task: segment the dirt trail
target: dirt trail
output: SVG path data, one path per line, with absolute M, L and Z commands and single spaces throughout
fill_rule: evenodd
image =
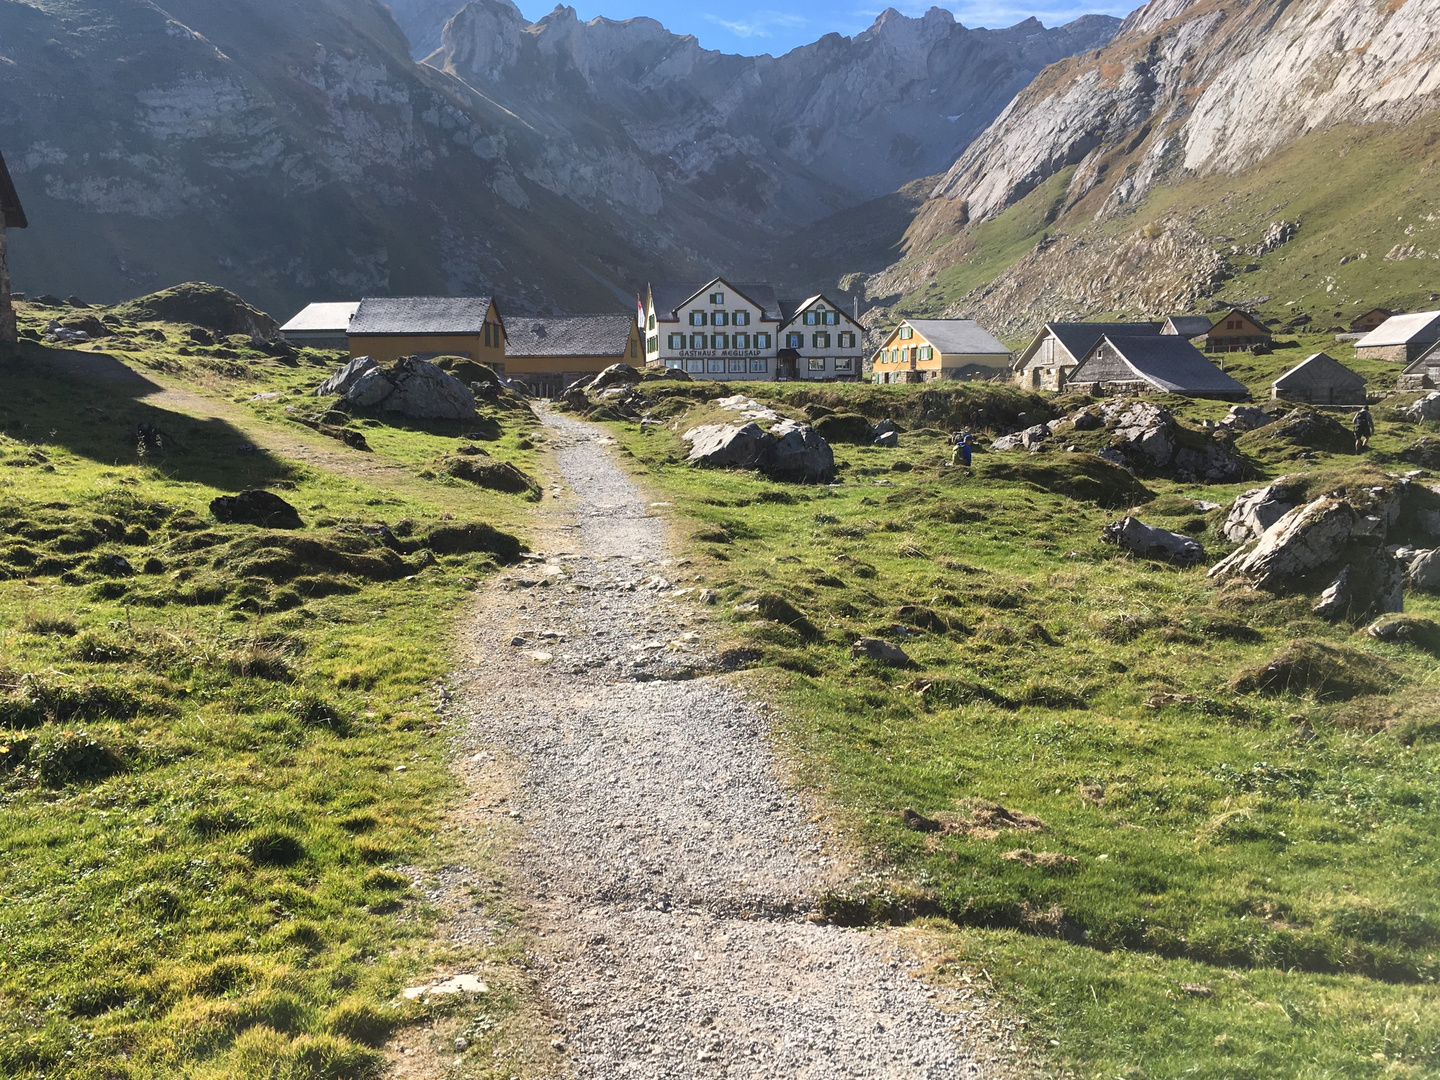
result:
M 520 823 L 510 857 L 511 884 L 539 944 L 534 971 L 559 1052 L 547 1075 L 582 1078 L 927 1078 L 1017 1075 L 1021 1071 L 986 1000 L 927 988 L 892 932 L 840 929 L 807 920 L 815 896 L 845 870 L 781 776 L 770 748 L 768 712 L 724 677 L 672 678 L 698 665 L 706 609 L 691 599 L 670 597 L 686 572 L 667 557 L 663 527 L 592 426 L 550 415 L 565 489 L 550 510 L 545 562 L 511 573 L 490 588 L 470 633 L 472 665 L 460 675 L 467 756 L 505 763 L 514 785 L 505 812 Z

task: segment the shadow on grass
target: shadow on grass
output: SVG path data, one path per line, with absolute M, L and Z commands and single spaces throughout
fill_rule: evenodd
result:
M 254 446 L 242 431 L 218 418 L 198 418 L 152 405 L 143 399 L 164 389 L 111 355 L 48 348 L 23 342 L 18 350 L 0 357 L 0 376 L 6 391 L 0 399 L 0 433 L 25 443 L 40 443 L 64 449 L 95 462 L 117 465 L 149 464 L 174 480 L 198 483 L 223 491 L 265 486 L 293 478 L 293 466 Z M 138 433 L 143 424 L 160 434 L 147 449 Z

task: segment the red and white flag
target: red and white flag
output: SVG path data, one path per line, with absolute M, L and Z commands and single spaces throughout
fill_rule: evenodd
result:
M 637 324 L 640 329 L 645 329 L 646 324 L 644 302 L 637 294 Z

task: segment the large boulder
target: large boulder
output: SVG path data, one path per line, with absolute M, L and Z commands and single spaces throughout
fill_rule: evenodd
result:
M 1161 528 L 1147 525 L 1135 518 L 1126 516 L 1122 521 L 1109 523 L 1101 529 L 1100 539 L 1104 542 L 1114 544 L 1141 557 L 1161 559 L 1184 566 L 1195 565 L 1205 560 L 1205 553 L 1201 544 L 1193 538 Z
M 1440 420 L 1440 391 L 1432 391 L 1423 398 L 1419 399 L 1404 411 L 1404 416 L 1413 421 L 1431 421 Z
M 219 496 L 210 502 L 210 511 L 217 521 L 226 524 L 248 524 L 271 528 L 299 528 L 303 524 L 295 507 L 274 493 L 260 489 L 244 490 L 235 496 Z
M 1298 500 L 1298 493 L 1292 482 L 1284 477 L 1268 485 L 1247 491 L 1237 497 L 1221 527 L 1222 534 L 1232 542 L 1241 544 L 1258 539 L 1286 513 L 1293 509 Z
M 691 447 L 687 460 L 690 464 L 709 467 L 759 467 L 762 462 L 768 436 L 755 422 L 742 425 L 719 424 L 698 426 L 687 431 L 681 436 L 683 441 L 690 443 Z
M 1130 457 L 1143 459 L 1154 467 L 1163 467 L 1169 464 L 1174 453 L 1175 445 L 1173 436 L 1176 426 L 1173 416 L 1167 409 L 1152 403 L 1140 401 L 1126 406 L 1105 406 L 1104 413 L 1107 421 L 1113 419 L 1115 435 L 1112 445 Z
M 1181 447 L 1173 455 L 1171 466 L 1177 479 L 1187 481 L 1229 482 L 1242 478 L 1246 471 L 1246 463 L 1223 442 L 1210 440 L 1201 451 L 1190 447 Z
M 583 381 L 577 384 L 588 393 L 593 394 L 613 387 L 637 385 L 641 380 L 641 373 L 631 365 L 624 363 L 616 363 L 604 369 L 587 382 Z
M 1408 566 L 1408 577 L 1413 588 L 1434 592 L 1440 592 L 1440 549 L 1428 549 L 1419 552 L 1410 559 Z
M 1269 528 L 1252 548 L 1243 548 L 1211 569 L 1210 576 L 1217 578 L 1243 577 L 1255 588 L 1273 588 L 1288 579 L 1299 578 L 1341 561 L 1346 547 L 1361 517 L 1350 503 L 1333 497 L 1323 497 L 1288 511 Z
M 344 396 L 362 377 L 370 372 L 379 369 L 372 357 L 364 356 L 352 359 L 324 381 L 316 391 L 317 396 Z
M 1237 431 L 1250 431 L 1264 426 L 1272 422 L 1273 418 L 1258 406 L 1244 405 L 1235 405 L 1229 410 L 1228 414 L 1218 422 L 1219 426 Z
M 775 440 L 769 449 L 769 459 L 764 469 L 767 473 L 777 479 L 816 483 L 830 483 L 835 477 L 835 461 L 832 447 L 810 425 L 791 420 L 783 420 L 771 428 L 770 434 Z
M 433 364 L 417 358 L 406 357 L 389 370 L 377 367 L 358 376 L 344 396 L 344 400 L 358 407 L 375 408 L 417 419 L 461 420 L 474 418 L 476 414 L 475 396 L 465 385 Z
M 1382 614 L 1397 613 L 1403 610 L 1404 571 L 1402 566 L 1381 548 L 1359 552 L 1358 557 L 1344 564 L 1313 606 L 1313 611 L 1324 618 L 1335 620 L 1345 618 L 1360 621 Z

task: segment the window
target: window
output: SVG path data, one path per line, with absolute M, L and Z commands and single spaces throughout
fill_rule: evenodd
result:
M 732 317 L 733 321 L 733 325 L 740 326 L 748 326 L 750 323 L 750 313 L 747 311 L 738 311 L 733 313 Z
M 632 337 L 629 343 L 629 355 L 632 360 L 638 357 L 638 342 Z
M 819 324 L 819 312 L 815 311 L 806 311 L 803 316 L 803 324 L 808 326 Z
M 709 294 L 709 302 L 713 305 L 723 305 L 725 302 L 725 294 L 722 292 L 717 292 Z
M 754 347 L 760 349 L 767 349 L 771 347 L 771 335 L 767 333 L 757 333 L 754 339 Z
M 798 349 L 803 347 L 804 337 L 803 333 L 790 333 L 786 335 L 786 348 Z
M 744 374 L 746 371 L 746 361 L 742 358 L 731 358 L 728 363 L 728 369 L 731 374 Z
M 738 349 L 749 349 L 751 346 L 751 337 L 747 334 L 737 334 L 733 336 L 734 347 Z
M 652 330 L 656 329 L 656 317 L 653 313 L 648 316 L 647 329 Z
M 665 359 L 665 367 L 668 369 L 674 369 L 679 370 L 683 369 L 683 361 L 678 359 Z
M 810 358 L 808 362 L 808 369 L 813 372 L 822 372 L 826 370 L 826 362 L 824 358 Z
M 726 334 L 715 334 L 711 336 L 711 347 L 714 349 L 728 349 L 730 346 L 730 337 Z
M 726 312 L 722 311 L 718 311 L 713 313 L 711 320 L 712 325 L 717 326 L 724 326 L 728 324 L 728 316 Z
M 646 349 L 647 353 L 659 352 L 659 336 L 658 335 L 651 335 L 647 338 L 646 345 Z
M 855 333 L 851 332 L 840 332 L 837 336 L 837 343 L 838 347 L 845 348 L 854 347 L 856 343 Z
M 768 371 L 768 361 L 764 358 L 751 358 L 749 362 L 749 369 L 751 373 L 764 373 Z
M 692 311 L 690 314 L 690 326 L 703 326 L 707 324 L 707 314 L 702 311 Z
M 929 346 L 920 347 L 920 359 L 929 360 L 934 358 L 934 352 L 933 347 Z
M 699 359 L 688 359 L 684 361 L 684 369 L 687 373 L 696 374 L 700 374 L 704 372 L 704 361 Z
M 679 350 L 684 348 L 686 339 L 684 334 L 678 333 L 673 333 L 668 336 L 668 348 L 674 350 Z
M 836 311 L 828 311 L 826 314 L 825 325 L 839 325 L 839 313 Z
M 849 372 L 853 371 L 853 358 L 847 357 L 838 357 L 834 359 L 834 370 L 837 372 Z
M 703 334 L 692 334 L 690 337 L 690 348 L 698 350 L 706 348 L 706 336 Z
M 831 335 L 827 332 L 818 332 L 812 335 L 812 347 L 818 349 L 825 348 L 829 348 L 831 343 Z
M 488 322 L 484 322 L 482 331 L 484 347 L 488 348 L 492 347 L 491 338 L 491 324 Z
M 913 335 L 913 328 L 909 326 L 902 326 L 898 332 L 898 337 L 903 340 L 909 340 Z
M 706 369 L 707 373 L 716 374 L 725 374 L 726 362 L 724 359 L 710 359 L 706 361 Z

